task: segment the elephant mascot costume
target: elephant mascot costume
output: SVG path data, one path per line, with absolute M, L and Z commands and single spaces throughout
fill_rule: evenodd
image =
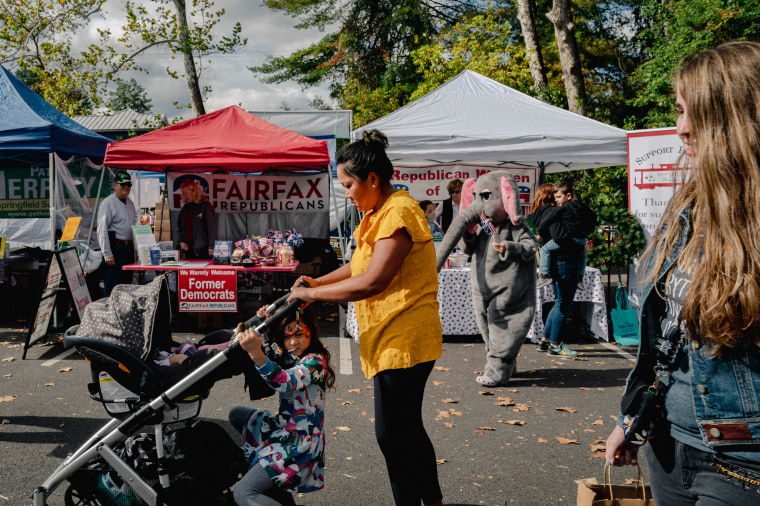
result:
M 528 333 L 535 314 L 536 296 L 536 256 L 538 245 L 536 237 L 525 223 L 518 196 L 518 189 L 513 176 L 507 171 L 492 171 L 475 180 L 469 179 L 464 183 L 459 213 L 446 233 L 437 253 L 437 267 L 439 271 L 450 253 L 462 237 L 464 244 L 464 253 L 472 256 L 472 298 L 477 321 L 487 352 L 485 370 L 476 380 L 483 385 L 490 387 L 506 385 L 516 369 L 516 357 Z

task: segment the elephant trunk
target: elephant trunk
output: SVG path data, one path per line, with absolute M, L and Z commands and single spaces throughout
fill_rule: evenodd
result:
M 440 271 L 447 258 L 462 237 L 469 226 L 473 223 L 479 222 L 481 212 L 479 206 L 473 204 L 460 212 L 453 221 L 445 234 L 436 254 L 437 267 L 437 271 Z

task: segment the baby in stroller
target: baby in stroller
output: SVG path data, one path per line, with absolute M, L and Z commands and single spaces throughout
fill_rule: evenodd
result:
M 324 414 L 325 392 L 334 386 L 335 374 L 330 364 L 330 354 L 320 340 L 314 315 L 309 308 L 285 316 L 274 332 L 274 342 L 295 358 L 294 364 L 286 369 L 271 360 L 262 349 L 264 337 L 251 328 L 241 334 L 239 341 L 269 385 L 281 394 L 279 412 L 275 415 L 266 410 L 238 406 L 231 410 L 229 416 L 230 423 L 244 438 L 243 449 L 251 468 L 234 488 L 234 498 L 237 506 L 295 505 L 291 493 L 315 491 L 324 487 Z

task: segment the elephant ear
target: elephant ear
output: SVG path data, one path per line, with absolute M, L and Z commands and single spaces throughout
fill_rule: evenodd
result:
M 517 193 L 517 188 L 513 176 L 502 176 L 501 181 L 501 193 L 503 206 L 513 225 L 518 225 L 522 216 L 519 199 Z
M 474 191 L 476 183 L 475 179 L 468 179 L 464 183 L 461 192 L 460 208 L 460 212 L 462 211 L 471 205 L 474 199 Z

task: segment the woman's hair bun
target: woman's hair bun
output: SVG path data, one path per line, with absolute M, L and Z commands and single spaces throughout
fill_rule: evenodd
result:
M 382 144 L 383 148 L 388 149 L 388 142 L 387 138 L 383 133 L 376 129 L 369 131 L 362 131 L 362 137 L 366 145 L 369 145 L 373 142 L 378 142 Z

